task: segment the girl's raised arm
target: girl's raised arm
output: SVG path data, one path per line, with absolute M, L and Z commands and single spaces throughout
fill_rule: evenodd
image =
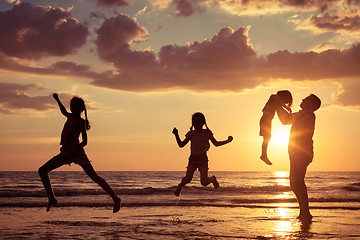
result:
M 87 134 L 85 126 L 85 120 L 82 126 L 81 132 L 82 136 L 82 142 L 80 144 L 81 147 L 85 147 L 87 145 L 88 137 L 87 139 Z
M 179 136 L 178 131 L 175 127 L 172 132 L 175 136 L 177 143 L 180 148 L 184 147 L 189 141 L 189 140 L 190 139 L 186 138 L 182 141 Z
M 280 120 L 283 125 L 287 125 L 292 124 L 292 121 L 293 117 L 292 113 L 291 113 L 287 111 L 282 107 L 280 107 L 277 109 L 277 113 Z
M 224 145 L 231 142 L 233 139 L 232 135 L 231 137 L 230 135 L 227 140 L 222 141 L 218 141 L 214 138 L 213 134 L 210 139 L 210 140 L 216 147 Z
M 57 102 L 59 106 L 61 113 L 65 116 L 67 117 L 71 114 L 69 113 L 68 113 L 66 109 L 61 102 L 57 93 L 53 93 L 53 97 Z

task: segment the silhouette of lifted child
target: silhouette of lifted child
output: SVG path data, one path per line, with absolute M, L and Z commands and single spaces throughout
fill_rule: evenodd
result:
M 190 140 L 191 144 L 191 154 L 189 158 L 186 175 L 185 176 L 175 190 L 174 193 L 175 196 L 179 196 L 182 189 L 186 184 L 191 182 L 194 173 L 198 168 L 200 172 L 200 178 L 202 186 L 206 186 L 213 183 L 215 189 L 219 188 L 219 184 L 215 176 L 208 177 L 208 161 L 207 152 L 210 147 L 209 139 L 215 146 L 220 146 L 228 143 L 232 141 L 234 137 L 229 136 L 227 140 L 223 141 L 218 141 L 214 138 L 213 134 L 210 129 L 208 129 L 206 122 L 205 117 L 202 113 L 198 112 L 192 115 L 192 125 L 184 140 L 182 141 L 179 136 L 178 131 L 175 127 L 172 132 L 175 136 L 177 143 L 180 148 L 184 147 Z M 206 128 L 203 129 L 204 124 Z
M 267 152 L 268 144 L 270 140 L 271 136 L 271 129 L 272 121 L 274 117 L 276 111 L 279 106 L 283 106 L 284 107 L 291 113 L 291 106 L 293 101 L 291 93 L 287 90 L 282 90 L 277 92 L 277 94 L 272 94 L 263 109 L 263 114 L 260 120 L 260 131 L 259 135 L 263 137 L 262 150 L 262 154 L 260 157 L 266 164 L 271 165 L 272 165 L 271 161 L 268 158 Z
M 313 94 L 303 99 L 301 105 L 300 103 L 301 110 L 298 112 L 290 114 L 280 106 L 277 110 L 278 115 L 282 124 L 292 124 L 290 135 L 288 151 L 290 160 L 290 185 L 292 190 L 295 194 L 299 204 L 300 212 L 298 219 L 304 222 L 311 222 L 312 216 L 309 210 L 309 203 L 307 189 L 305 182 L 305 178 L 307 167 L 312 161 L 313 157 L 313 142 L 312 138 L 314 133 L 315 125 L 315 116 L 314 112 L 321 107 L 321 100 Z
M 87 112 L 84 100 L 78 97 L 74 97 L 71 99 L 70 106 L 71 113 L 68 112 L 59 99 L 58 94 L 54 93 L 53 96 L 59 106 L 61 112 L 67 119 L 61 135 L 61 143 L 60 153 L 51 159 L 39 168 L 38 172 L 40 176 L 48 197 L 48 201 L 47 212 L 58 203 L 57 202 L 48 175 L 49 172 L 66 164 L 74 163 L 80 165 L 84 171 L 92 180 L 100 185 L 112 198 L 114 202 L 113 213 L 119 212 L 121 200 L 114 192 L 105 180 L 99 176 L 98 176 L 84 151 L 84 148 L 87 144 L 87 131 L 90 127 L 87 117 Z M 80 114 L 84 111 L 85 115 L 85 121 Z M 82 136 L 82 142 L 79 143 L 80 132 Z

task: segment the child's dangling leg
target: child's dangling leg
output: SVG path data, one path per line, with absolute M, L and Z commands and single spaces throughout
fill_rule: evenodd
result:
M 268 158 L 267 153 L 268 144 L 270 140 L 270 137 L 267 137 L 263 136 L 262 151 L 262 155 L 260 157 L 261 161 L 262 159 L 266 164 L 271 165 L 272 165 L 272 164 Z

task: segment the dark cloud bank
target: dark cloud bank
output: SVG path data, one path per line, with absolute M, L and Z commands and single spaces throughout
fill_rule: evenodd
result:
M 187 89 L 197 91 L 215 90 L 220 91 L 238 91 L 248 88 L 252 88 L 273 79 L 291 79 L 295 81 L 310 80 L 327 80 L 344 82 L 344 92 L 339 96 L 338 103 L 346 105 L 360 106 L 360 99 L 353 89 L 360 89 L 359 81 L 360 73 L 360 41 L 347 50 L 333 49 L 322 52 L 290 52 L 286 50 L 273 53 L 266 56 L 258 56 L 249 42 L 248 29 L 243 27 L 236 30 L 229 28 L 223 28 L 214 37 L 198 42 L 189 43 L 183 46 L 173 45 L 163 46 L 158 53 L 151 51 L 136 51 L 131 49 L 131 43 L 138 41 L 145 41 L 148 34 L 146 29 L 138 25 L 136 21 L 125 15 L 119 14 L 118 16 L 106 19 L 96 33 L 96 50 L 100 59 L 116 67 L 117 71 L 95 72 L 85 65 L 63 60 L 51 64 L 47 67 L 39 67 L 27 66 L 21 63 L 21 59 L 37 59 L 47 56 L 63 56 L 72 54 L 79 48 L 85 44 L 88 33 L 87 27 L 71 17 L 70 12 L 59 8 L 55 9 L 48 7 L 35 7 L 28 4 L 21 4 L 6 12 L 0 12 L 0 34 L 7 37 L 0 39 L 0 68 L 18 72 L 45 75 L 76 76 L 90 79 L 91 83 L 96 86 L 127 91 L 146 91 L 172 89 Z M 50 108 L 47 102 L 41 97 L 32 97 L 25 93 L 35 86 L 1 83 L 0 110 L 5 114 L 9 108 L 33 108 L 37 110 L 46 110 Z

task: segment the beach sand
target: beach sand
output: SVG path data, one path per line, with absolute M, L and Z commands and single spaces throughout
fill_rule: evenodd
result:
M 29 208 L 0 208 L 0 226 L 2 239 L 143 239 L 360 239 L 360 211 L 341 209 L 325 209 L 317 208 L 311 210 L 315 220 L 309 225 L 302 224 L 295 218 L 299 212 L 297 208 L 285 208 L 233 207 L 208 207 L 181 206 L 129 207 L 123 206 L 118 214 L 113 214 L 110 207 L 57 207 L 47 213 L 44 208 L 35 207 Z

